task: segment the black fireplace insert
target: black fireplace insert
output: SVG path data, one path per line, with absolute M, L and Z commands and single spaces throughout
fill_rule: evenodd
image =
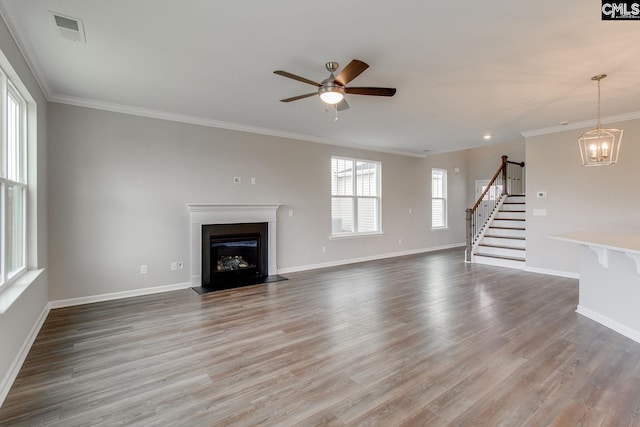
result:
M 227 289 L 251 284 L 258 283 L 268 275 L 268 223 L 213 224 L 202 226 L 202 287 L 216 290 Z

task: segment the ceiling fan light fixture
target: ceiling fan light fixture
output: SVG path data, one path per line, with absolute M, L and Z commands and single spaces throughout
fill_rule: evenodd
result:
M 319 88 L 319 95 L 323 102 L 332 105 L 337 104 L 344 99 L 344 88 L 339 86 L 327 86 Z

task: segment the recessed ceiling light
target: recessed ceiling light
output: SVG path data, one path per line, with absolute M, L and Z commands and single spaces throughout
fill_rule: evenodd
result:
M 489 140 L 493 137 L 489 134 L 487 134 L 482 137 L 486 140 Z

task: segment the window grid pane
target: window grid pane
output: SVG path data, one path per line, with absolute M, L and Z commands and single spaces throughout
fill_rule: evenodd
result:
M 358 198 L 357 201 L 358 206 L 357 210 L 358 214 L 358 232 L 373 232 L 378 230 L 377 205 L 377 199 L 373 198 Z
M 21 182 L 21 172 L 20 168 L 21 162 L 21 131 L 20 120 L 21 114 L 20 101 L 10 92 L 8 92 L 7 101 L 7 145 L 6 149 L 7 163 L 7 178 L 12 181 Z
M 358 161 L 357 164 L 357 196 L 378 196 L 377 187 L 377 164 L 369 162 Z
M 445 206 L 444 199 L 432 199 L 432 227 L 444 227 L 445 225 L 444 221 L 445 213 Z
M 353 218 L 354 216 L 353 199 L 349 197 L 332 197 L 332 233 L 335 234 L 345 233 L 354 231 L 354 223 Z
M 343 195 L 353 195 L 353 161 L 345 159 L 333 158 L 332 161 L 332 196 Z
M 13 275 L 24 267 L 24 242 L 25 238 L 24 203 L 24 196 L 25 188 L 10 184 L 7 185 L 6 216 L 7 231 L 6 242 L 6 258 L 8 278 L 11 278 Z

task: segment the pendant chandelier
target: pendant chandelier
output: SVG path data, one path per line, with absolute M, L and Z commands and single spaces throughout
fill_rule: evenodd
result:
M 597 128 L 584 133 L 580 137 L 578 141 L 580 148 L 583 166 L 593 166 L 610 165 L 617 162 L 623 131 L 620 129 L 604 129 L 601 127 L 600 108 L 600 81 L 608 76 L 604 73 L 590 78 L 598 83 L 598 105 Z

